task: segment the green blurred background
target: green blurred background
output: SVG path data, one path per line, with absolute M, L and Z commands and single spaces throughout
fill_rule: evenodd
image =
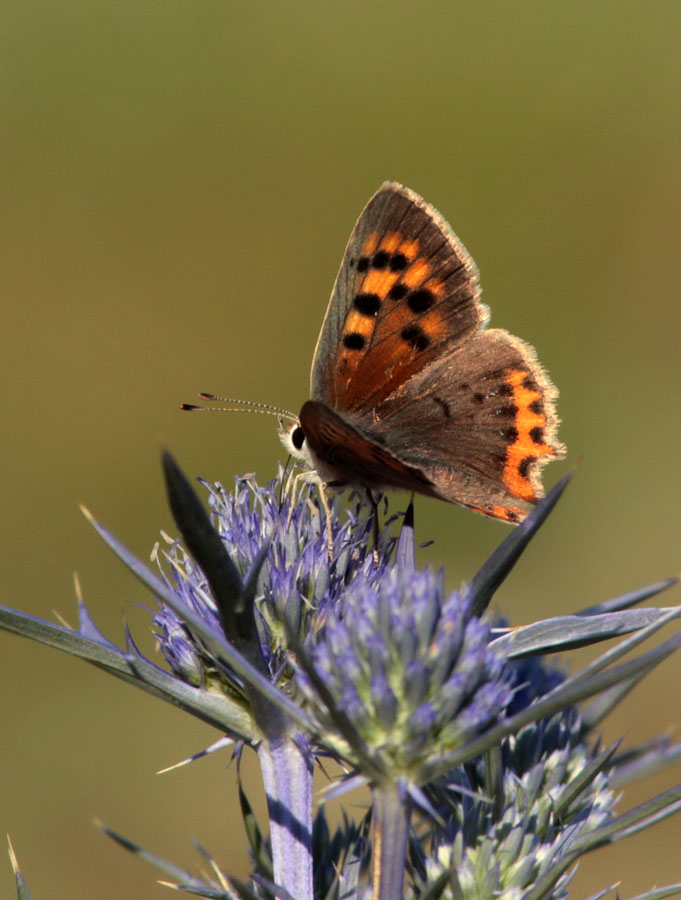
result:
M 681 558 L 679 236 L 681 221 L 681 5 L 667 2 L 289 3 L 5 0 L 0 15 L 2 190 L 4 449 L 3 602 L 45 616 L 76 617 L 71 572 L 78 570 L 91 612 L 111 639 L 121 640 L 121 607 L 147 650 L 147 596 L 101 544 L 76 508 L 83 501 L 140 556 L 149 554 L 161 528 L 172 531 L 159 473 L 159 447 L 168 444 L 188 472 L 230 484 L 235 472 L 270 477 L 281 454 L 273 421 L 259 416 L 185 416 L 176 407 L 203 389 L 298 409 L 307 396 L 311 354 L 344 245 L 361 207 L 384 179 L 398 179 L 422 194 L 448 218 L 477 261 L 494 323 L 534 343 L 558 387 L 569 461 L 548 467 L 548 484 L 581 459 L 578 477 L 496 600 L 517 624 L 542 615 L 566 613 L 679 571 Z M 161 777 L 153 773 L 217 739 L 208 728 L 78 662 L 3 633 L 0 832 L 10 832 L 35 897 L 167 897 L 151 869 L 109 844 L 90 824 L 94 815 L 186 868 L 199 864 L 189 839 L 196 836 L 230 872 L 248 871 L 233 774 L 223 755 Z M 622 897 L 680 878 L 678 820 L 584 861 L 574 886 L 574 896 L 584 896 L 622 878 Z M 504 526 L 438 502 L 418 501 L 419 537 L 437 539 L 421 559 L 446 567 L 452 587 L 469 577 L 506 532 Z M 679 721 L 679 658 L 652 675 L 608 723 L 605 737 L 639 741 Z M 678 770 L 627 792 L 622 809 L 678 780 Z M 0 866 L 3 895 L 11 895 L 11 869 Z M 250 767 L 246 782 L 260 803 L 257 779 Z

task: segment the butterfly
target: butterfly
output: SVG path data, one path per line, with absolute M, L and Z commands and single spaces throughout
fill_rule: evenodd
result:
M 566 454 L 557 438 L 556 389 L 539 362 L 532 346 L 502 329 L 488 329 L 489 310 L 482 302 L 477 266 L 443 217 L 414 191 L 388 181 L 371 198 L 361 214 L 350 237 L 321 328 L 312 363 L 310 399 L 304 403 L 296 420 L 280 429 L 280 437 L 293 455 L 328 486 L 372 490 L 400 489 L 458 504 L 490 517 L 512 523 L 520 523 L 543 494 L 540 471 L 545 464 Z

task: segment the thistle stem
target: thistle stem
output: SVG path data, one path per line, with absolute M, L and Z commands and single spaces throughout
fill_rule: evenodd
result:
M 268 807 L 273 864 L 273 875 L 275 883 L 283 888 L 296 900 L 313 900 L 312 835 L 312 808 L 313 770 L 311 757 L 288 734 L 277 740 L 263 741 L 257 749 Z
M 411 811 L 411 805 L 404 781 L 377 786 L 373 792 L 372 824 L 373 834 L 373 900 L 400 900 L 403 896 L 403 887 L 408 836 Z

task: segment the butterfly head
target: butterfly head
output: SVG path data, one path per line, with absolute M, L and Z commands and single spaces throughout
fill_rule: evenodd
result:
M 300 464 L 307 468 L 314 468 L 313 464 L 306 441 L 305 434 L 297 418 L 289 419 L 280 416 L 279 420 L 278 431 L 279 438 L 286 452 Z

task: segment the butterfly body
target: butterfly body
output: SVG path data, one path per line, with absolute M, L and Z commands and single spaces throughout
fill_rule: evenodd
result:
M 420 492 L 432 494 L 430 482 L 419 470 L 403 463 L 382 444 L 380 434 L 363 429 L 360 425 L 352 423 L 321 402 L 310 400 L 303 405 L 300 415 L 300 426 L 303 431 L 311 464 L 324 482 L 334 487 L 361 487 L 369 489 L 382 489 L 387 488 L 413 490 L 415 482 L 421 486 Z
M 440 214 L 415 193 L 395 183 L 385 183 L 361 213 L 347 247 L 317 343 L 311 374 L 311 400 L 304 404 L 292 436 L 294 452 L 316 470 L 323 481 L 340 486 L 403 489 L 457 503 L 498 519 L 518 523 L 542 494 L 540 475 L 543 464 L 564 454 L 564 447 L 557 441 L 556 390 L 528 344 L 501 329 L 486 329 L 490 313 L 480 300 L 478 271 L 467 251 Z

